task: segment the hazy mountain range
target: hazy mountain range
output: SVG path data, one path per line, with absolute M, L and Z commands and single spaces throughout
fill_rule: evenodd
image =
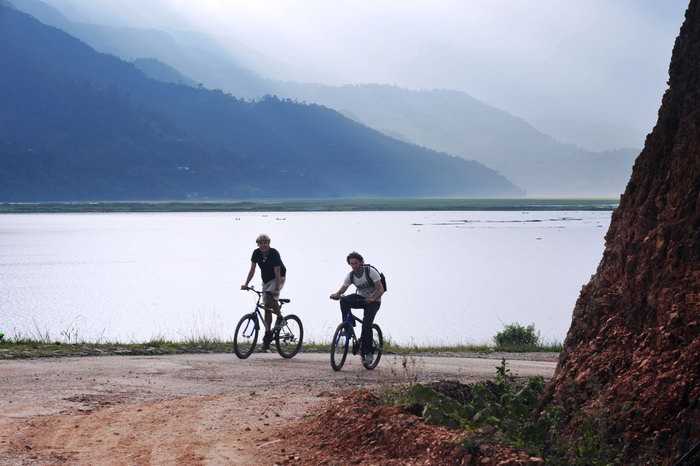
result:
M 13 0 L 17 6 L 47 23 L 67 31 L 101 51 L 114 54 L 135 63 L 153 79 L 221 89 L 238 97 L 258 98 L 265 94 L 273 94 L 311 103 L 318 103 L 337 110 L 346 116 L 401 140 L 478 161 L 498 171 L 532 195 L 617 196 L 624 188 L 638 150 L 627 148 L 602 152 L 587 151 L 572 145 L 563 144 L 544 134 L 522 119 L 490 106 L 462 92 L 445 90 L 409 90 L 387 85 L 370 85 L 327 86 L 316 84 L 284 82 L 265 79 L 251 71 L 214 41 L 202 34 L 100 26 L 71 22 L 55 9 L 37 0 Z
M 95 50 L 77 39 L 6 5 L 0 6 L 0 43 L 4 44 L 0 58 L 0 136 L 0 199 L 5 201 L 167 199 L 208 199 L 264 197 L 406 196 L 519 196 L 523 192 L 503 177 L 480 164 L 402 142 L 353 121 L 328 108 L 269 97 L 258 101 L 244 101 L 222 92 L 152 80 L 133 64 Z
M 633 162 L 639 151 L 630 149 L 597 153 L 586 151 L 575 146 L 563 144 L 540 132 L 527 122 L 483 103 L 462 92 L 445 90 L 419 91 L 384 85 L 358 85 L 338 87 L 295 83 L 276 83 L 277 93 L 304 101 L 321 103 L 337 110 L 349 117 L 403 140 L 478 161 L 497 170 L 530 194 L 559 195 L 616 195 L 623 190 L 630 175 Z

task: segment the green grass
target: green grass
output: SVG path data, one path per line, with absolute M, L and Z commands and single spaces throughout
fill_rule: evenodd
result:
M 183 339 L 177 340 L 169 339 L 162 335 L 155 335 L 145 342 L 125 342 L 97 340 L 87 341 L 81 337 L 77 328 L 73 326 L 59 332 L 60 338 L 54 337 L 48 329 L 43 329 L 35 322 L 34 330 L 27 334 L 19 333 L 9 337 L 3 334 L 0 338 L 0 359 L 40 357 L 53 357 L 83 355 L 122 354 L 166 354 L 189 353 L 228 353 L 233 351 L 233 342 L 198 331 Z M 384 339 L 384 354 L 409 355 L 433 355 L 448 354 L 452 355 L 485 354 L 508 352 L 539 352 L 560 353 L 563 344 L 556 342 L 543 343 L 538 334 L 536 338 L 527 340 L 527 344 L 513 344 L 505 346 L 467 343 L 447 345 L 443 344 L 397 344 L 388 334 Z M 325 340 L 317 341 L 305 340 L 302 351 L 312 353 L 330 353 L 330 341 Z M 525 328 L 516 323 L 503 328 Z M 531 333 L 535 333 L 534 324 L 526 329 Z M 494 337 L 494 342 L 500 341 Z
M 105 342 L 99 343 L 82 342 L 78 343 L 66 343 L 59 341 L 44 341 L 27 338 L 0 340 L 0 359 L 38 358 L 43 357 L 91 356 L 98 355 L 130 355 L 161 354 L 196 353 L 224 353 L 232 351 L 232 342 L 209 339 L 181 341 L 171 341 L 163 339 L 152 339 L 148 342 L 136 343 Z
M 553 342 L 549 343 L 539 343 L 536 345 L 515 345 L 497 346 L 493 347 L 493 351 L 498 352 L 512 352 L 516 353 L 531 352 L 543 352 L 558 353 L 562 351 L 564 345 L 560 342 Z
M 94 355 L 119 354 L 129 355 L 195 353 L 231 353 L 233 346 L 233 342 L 210 337 L 191 337 L 184 340 L 169 340 L 162 337 L 154 337 L 145 342 L 112 342 L 62 341 L 48 338 L 48 334 L 40 338 L 22 336 L 14 338 L 5 338 L 0 341 L 0 359 Z M 514 352 L 559 352 L 562 345 L 556 345 L 520 348 L 498 348 L 486 345 L 400 345 L 387 341 L 385 345 L 385 353 L 402 355 L 478 353 L 485 354 L 503 351 Z M 302 351 L 312 353 L 326 353 L 330 351 L 330 343 L 322 341 L 304 342 Z
M 535 199 L 521 198 L 517 199 L 439 198 L 338 198 L 336 199 L 299 199 L 243 201 L 200 201 L 196 202 L 174 201 L 155 202 L 151 201 L 135 202 L 63 202 L 35 203 L 0 203 L 0 213 L 45 213 L 118 212 L 267 212 L 322 211 L 479 211 L 487 210 L 498 211 L 562 211 L 609 211 L 617 207 L 618 199 Z
M 546 464 L 584 466 L 620 464 L 620 454 L 619 441 L 606 435 L 606 422 L 604 414 L 591 411 L 582 418 L 577 436 L 565 439 L 561 437 L 563 422 L 561 408 L 550 405 L 543 408 L 540 403 L 546 386 L 543 377 L 515 378 L 503 359 L 493 379 L 466 385 L 456 382 L 442 381 L 429 384 L 410 384 L 406 386 L 385 388 L 381 396 L 384 403 L 403 407 L 407 411 L 423 418 L 425 422 L 463 430 L 464 434 L 462 446 L 473 453 L 478 452 L 482 444 L 496 443 L 505 444 L 544 458 Z

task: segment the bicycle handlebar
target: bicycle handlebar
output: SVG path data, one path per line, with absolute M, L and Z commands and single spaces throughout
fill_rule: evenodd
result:
M 255 293 L 259 296 L 261 297 L 264 294 L 272 295 L 273 293 L 269 291 L 259 291 L 254 288 L 254 286 L 249 286 L 242 290 L 249 291 L 251 291 Z
M 249 286 L 241 289 L 247 291 L 252 291 L 257 294 L 260 295 L 261 295 L 266 292 L 262 291 L 259 291 L 254 288 L 254 286 Z

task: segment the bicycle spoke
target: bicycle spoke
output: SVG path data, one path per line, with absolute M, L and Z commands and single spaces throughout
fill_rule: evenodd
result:
M 341 369 L 346 359 L 350 340 L 350 333 L 342 323 L 337 328 L 332 341 L 330 359 L 332 368 L 337 371 Z
M 242 317 L 237 326 L 234 338 L 234 351 L 238 357 L 244 359 L 248 357 L 253 351 L 257 342 L 258 330 L 256 327 L 254 314 L 249 314 Z
M 303 328 L 300 319 L 296 316 L 290 315 L 283 319 L 285 320 L 280 329 L 275 332 L 275 341 L 279 354 L 286 358 L 292 358 L 301 348 L 303 336 Z

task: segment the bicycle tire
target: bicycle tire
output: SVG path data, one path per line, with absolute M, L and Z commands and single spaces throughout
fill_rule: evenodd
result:
M 350 339 L 350 332 L 344 323 L 338 324 L 338 326 L 334 334 L 331 346 L 330 359 L 331 366 L 334 371 L 340 371 L 347 357 Z
M 236 355 L 241 359 L 246 359 L 253 353 L 258 339 L 259 329 L 255 313 L 250 313 L 243 316 L 237 324 L 234 336 L 233 348 Z
M 275 331 L 275 343 L 278 353 L 284 358 L 288 359 L 293 357 L 298 353 L 302 346 L 303 338 L 303 326 L 300 318 L 293 314 L 291 314 L 284 317 L 285 323 L 279 330 Z M 290 326 L 290 322 L 295 322 L 298 326 L 298 335 L 294 335 L 295 331 Z M 293 346 L 289 346 L 284 343 L 289 342 L 294 342 Z
M 371 364 L 366 364 L 363 358 L 363 365 L 366 369 L 371 370 L 377 367 L 381 358 L 383 351 L 383 335 L 381 329 L 377 324 L 372 324 L 372 347 L 374 356 L 372 360 Z

